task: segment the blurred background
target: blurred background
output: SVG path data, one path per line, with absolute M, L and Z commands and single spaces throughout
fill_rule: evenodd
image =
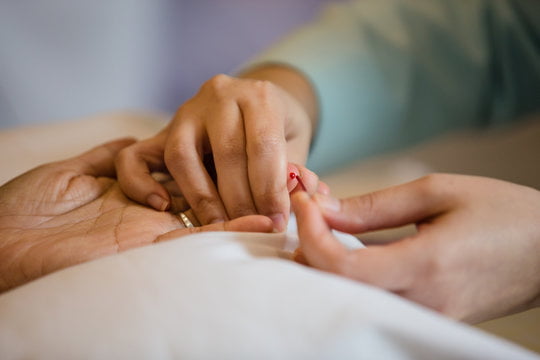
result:
M 218 73 L 228 73 L 291 30 L 314 17 L 327 0 L 102 0 L 86 1 L 58 0 L 36 1 L 0 1 L 0 128 L 29 124 L 75 119 L 97 113 L 127 109 L 172 113 L 182 103 L 191 97 L 205 80 Z

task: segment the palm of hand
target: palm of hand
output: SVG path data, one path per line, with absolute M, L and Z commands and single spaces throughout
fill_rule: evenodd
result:
M 124 196 L 115 180 L 110 178 L 82 175 L 77 170 L 69 168 L 69 162 L 43 166 L 23 175 L 0 188 L 0 230 L 2 241 L 0 245 L 0 273 L 3 274 L 0 283 L 0 291 L 63 268 L 139 246 L 154 242 L 160 235 L 181 227 L 176 217 L 170 213 L 158 212 L 132 202 Z

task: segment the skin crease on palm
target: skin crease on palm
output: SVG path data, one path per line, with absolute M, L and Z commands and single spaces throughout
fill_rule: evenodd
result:
M 195 232 L 228 230 L 269 232 L 273 230 L 271 220 L 262 216 L 252 216 L 240 218 L 233 221 L 188 229 L 184 229 L 175 213 L 160 212 L 134 202 L 125 197 L 115 180 L 114 159 L 118 151 L 134 142 L 129 139 L 123 139 L 100 146 L 76 158 L 40 166 L 12 180 L 0 188 L 0 292 L 4 291 L 60 269 L 137 247 L 175 238 Z M 186 203 L 180 199 L 178 203 Z

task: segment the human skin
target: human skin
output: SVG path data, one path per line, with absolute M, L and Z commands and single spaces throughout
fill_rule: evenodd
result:
M 204 224 L 218 222 L 251 214 L 264 214 L 272 219 L 277 230 L 285 230 L 290 210 L 290 201 L 287 184 L 288 163 L 305 164 L 317 118 L 317 99 L 311 85 L 301 74 L 290 68 L 274 65 L 269 65 L 248 71 L 236 78 L 225 75 L 217 75 L 207 81 L 193 98 L 181 106 L 168 126 L 156 135 L 126 148 L 119 155 L 116 164 L 120 186 L 129 198 L 162 211 L 168 209 L 171 202 L 166 190 L 150 176 L 151 171 L 168 169 L 199 220 Z M 204 165 L 203 158 L 210 153 L 213 155 L 218 182 L 213 181 Z
M 127 199 L 115 179 L 114 159 L 120 150 L 133 143 L 129 138 L 105 144 L 74 158 L 37 167 L 0 187 L 0 293 L 52 272 L 81 263 L 130 249 L 176 238 L 196 232 L 209 231 L 242 231 L 271 232 L 273 228 L 271 220 L 266 217 L 257 215 L 239 218 L 232 221 L 186 229 L 175 214 L 157 211 Z M 182 200 L 173 195 L 172 200 Z
M 540 190 L 493 179 L 460 175 L 434 174 L 412 182 L 365 195 L 340 200 L 317 194 L 312 197 L 303 192 L 293 194 L 292 203 L 297 218 L 302 255 L 311 266 L 388 290 L 459 320 L 474 323 L 535 307 L 540 305 Z M 369 246 L 365 249 L 348 251 L 330 233 L 331 228 L 355 234 L 405 225 L 416 223 L 417 233 L 389 244 Z

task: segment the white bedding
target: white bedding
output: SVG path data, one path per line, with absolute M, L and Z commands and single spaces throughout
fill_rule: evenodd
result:
M 295 249 L 296 237 L 282 234 L 221 233 L 204 233 L 181 238 L 170 242 L 129 251 L 57 272 L 0 296 L 0 358 L 5 359 L 359 359 L 535 359 L 535 355 L 513 345 L 442 317 L 383 291 L 305 267 L 289 260 L 289 249 Z

